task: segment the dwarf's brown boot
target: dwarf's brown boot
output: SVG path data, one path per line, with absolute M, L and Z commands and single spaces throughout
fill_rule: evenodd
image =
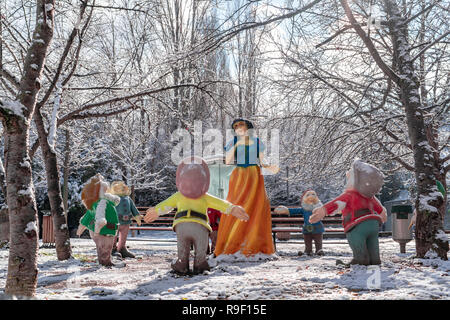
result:
M 122 258 L 136 258 L 134 254 L 128 251 L 126 247 L 124 247 L 120 249 L 119 252 L 121 254 Z
M 171 267 L 174 272 L 180 275 L 185 275 L 189 273 L 189 260 L 185 261 L 183 261 L 179 259 L 178 258 L 176 262 L 171 264 Z
M 205 271 L 209 271 L 210 269 L 210 267 L 207 261 L 205 259 L 204 261 L 198 264 L 198 265 L 194 263 L 193 270 L 193 274 L 199 274 L 204 272 Z

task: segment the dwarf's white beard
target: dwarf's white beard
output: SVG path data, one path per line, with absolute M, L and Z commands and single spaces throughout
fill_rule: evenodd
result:
M 312 211 L 316 208 L 321 207 L 322 205 L 321 201 L 318 201 L 318 202 L 314 204 L 310 204 L 302 202 L 302 204 L 301 204 L 303 209 L 307 211 Z
M 107 192 L 109 186 L 108 183 L 102 181 L 100 186 L 99 195 L 100 197 L 104 197 L 104 196 Z
M 349 177 L 347 178 L 346 185 L 345 189 L 347 190 L 349 189 L 353 189 L 355 184 L 354 173 L 353 169 L 351 169 L 349 173 Z

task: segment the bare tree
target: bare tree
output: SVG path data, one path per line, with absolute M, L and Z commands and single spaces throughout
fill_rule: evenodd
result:
M 388 0 L 384 1 L 384 9 L 388 19 L 387 23 L 392 45 L 392 67 L 386 64 L 371 40 L 354 17 L 353 13 L 346 0 L 340 1 L 352 26 L 367 48 L 372 58 L 385 75 L 396 87 L 400 102 L 403 108 L 414 162 L 414 171 L 416 178 L 417 194 L 415 205 L 417 211 L 416 250 L 418 257 L 424 257 L 428 252 L 432 252 L 443 259 L 447 259 L 447 253 L 449 249 L 448 240 L 443 236 L 443 215 L 445 204 L 444 196 L 438 191 L 435 180 L 439 180 L 445 184 L 445 176 L 448 170 L 441 159 L 435 156 L 437 144 L 434 134 L 427 134 L 427 126 L 425 118 L 426 106 L 420 96 L 420 84 L 412 55 L 410 41 L 408 34 L 408 20 L 395 1 Z
M 68 38 L 64 51 L 61 56 L 58 67 L 53 77 L 52 81 L 43 98 L 37 103 L 34 118 L 38 135 L 38 140 L 42 151 L 47 179 L 48 194 L 53 222 L 55 238 L 56 252 L 59 260 L 65 260 L 71 258 L 70 236 L 67 223 L 67 213 L 64 209 L 60 181 L 60 176 L 55 148 L 57 129 L 56 125 L 57 117 L 61 104 L 62 87 L 69 81 L 74 72 L 69 72 L 65 79 L 61 79 L 61 74 L 67 57 L 78 33 L 80 39 L 78 47 L 75 51 L 75 56 L 72 62 L 72 70 L 75 70 L 77 63 L 77 57 L 81 48 L 81 41 L 83 30 L 80 30 L 80 25 L 75 25 L 71 33 Z M 53 93 L 54 95 L 52 118 L 49 124 L 49 130 L 45 129 L 44 118 L 41 110 Z M 80 22 L 83 18 L 88 1 L 83 1 L 80 7 L 79 20 Z
M 37 95 L 40 88 L 41 78 L 49 45 L 53 36 L 54 12 L 54 1 L 46 0 L 36 1 L 36 22 L 31 45 L 26 52 L 22 78 L 16 81 L 18 94 L 14 101 L 4 99 L 0 100 L 0 107 L 2 122 L 5 129 L 5 164 L 7 188 L 7 201 L 9 209 L 11 238 L 7 279 L 5 293 L 12 295 L 34 296 L 37 283 L 37 251 L 38 247 L 37 220 L 37 211 L 33 188 L 32 178 L 31 163 L 28 151 L 28 137 L 30 125 L 35 109 Z
M 448 55 L 448 43 L 443 40 L 449 35 L 447 22 L 444 17 L 447 9 L 439 5 L 440 1 L 413 3 L 405 2 L 400 6 L 394 1 L 354 2 L 351 8 L 346 0 L 330 2 L 323 8 L 312 11 L 302 17 L 302 22 L 316 27 L 306 29 L 299 23 L 294 21 L 290 26 L 291 37 L 286 45 L 279 45 L 284 62 L 283 70 L 289 77 L 277 80 L 277 87 L 285 94 L 282 98 L 285 105 L 291 105 L 286 116 L 293 116 L 302 121 L 297 129 L 312 128 L 316 120 L 320 125 L 309 145 L 314 144 L 318 152 L 327 154 L 326 158 L 318 154 L 309 153 L 313 162 L 337 169 L 351 157 L 359 156 L 384 167 L 393 162 L 399 164 L 388 171 L 405 170 L 415 173 L 416 208 L 419 213 L 416 232 L 416 249 L 418 257 L 424 257 L 428 251 L 446 260 L 448 243 L 444 234 L 442 222 L 447 198 L 437 191 L 436 180 L 446 186 L 446 176 L 449 169 L 448 156 L 445 152 L 448 141 L 444 127 L 448 122 L 448 66 L 445 62 Z M 302 106 L 292 106 L 291 99 Z M 373 21 L 375 9 L 377 19 Z

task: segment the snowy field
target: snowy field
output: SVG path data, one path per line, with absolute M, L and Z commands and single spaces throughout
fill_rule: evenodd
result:
M 270 256 L 258 256 L 247 258 L 238 255 L 215 259 L 210 258 L 211 271 L 202 275 L 190 276 L 178 276 L 171 273 L 170 263 L 176 256 L 175 234 L 171 232 L 148 232 L 130 239 L 127 243 L 129 250 L 139 255 L 139 259 L 126 259 L 125 266 L 110 268 L 100 267 L 96 262 L 96 251 L 93 241 L 89 239 L 71 239 L 74 259 L 61 262 L 57 261 L 54 249 L 40 248 L 38 262 L 39 274 L 36 298 L 40 300 L 64 299 L 69 300 L 99 300 L 103 299 L 136 300 L 146 299 L 159 300 L 218 300 L 310 299 L 314 300 L 331 299 L 385 299 L 389 300 L 408 299 L 430 300 L 435 299 L 448 300 L 450 296 L 450 262 L 437 259 L 414 259 L 414 241 L 408 242 L 406 254 L 399 254 L 399 245 L 390 238 L 379 238 L 383 264 L 379 267 L 353 266 L 349 269 L 336 265 L 336 258 L 348 262 L 351 258 L 351 251 L 345 239 L 324 239 L 325 256 L 319 257 L 297 256 L 298 250 L 303 250 L 304 246 L 300 240 L 290 240 L 290 242 L 277 242 L 277 254 Z M 4 288 L 7 274 L 8 249 L 0 249 L 0 288 Z

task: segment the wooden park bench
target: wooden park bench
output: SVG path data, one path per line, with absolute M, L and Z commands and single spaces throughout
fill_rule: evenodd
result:
M 132 223 L 130 227 L 130 231 L 139 230 L 163 231 L 172 231 L 172 226 L 176 210 L 174 209 L 169 213 L 165 215 L 160 216 L 154 221 L 149 224 L 146 224 L 142 218 L 142 222 L 141 226 L 137 226 L 137 224 L 136 223 Z M 138 210 L 142 216 L 145 216 L 146 212 L 146 210 L 150 207 L 137 207 Z
M 300 233 L 299 237 L 301 238 L 302 228 L 304 221 L 302 216 L 291 217 L 287 215 L 278 214 L 273 211 L 275 207 L 272 207 L 272 231 L 273 241 L 276 249 L 277 236 L 278 236 L 278 240 L 289 239 L 292 233 Z M 176 210 L 174 210 L 166 215 L 161 216 L 150 224 L 143 223 L 140 227 L 133 223 L 130 227 L 130 231 L 150 230 L 155 231 L 172 231 L 172 225 Z M 325 226 L 324 238 L 344 238 L 345 236 L 341 221 L 341 215 L 336 215 L 334 216 L 327 216 L 322 221 Z M 55 243 L 55 235 L 54 235 L 52 219 L 49 213 L 44 214 L 42 241 L 44 247 L 49 246 L 54 247 Z M 144 216 L 148 207 L 137 207 L 138 211 Z M 391 231 L 380 231 L 380 236 L 387 236 L 391 235 Z M 450 234 L 450 230 L 445 230 L 445 234 Z
M 291 233 L 297 233 L 302 234 L 303 228 L 304 220 L 303 216 L 293 216 L 278 214 L 273 211 L 275 207 L 272 207 L 272 233 L 274 245 L 276 250 L 276 245 L 277 235 L 279 240 L 289 240 Z M 342 226 L 342 219 L 340 214 L 338 215 L 325 217 L 322 221 L 324 225 L 325 229 L 324 236 L 330 236 L 343 238 L 344 234 L 344 230 Z M 287 206 L 288 208 L 292 208 L 294 206 Z
M 291 217 L 287 215 L 278 214 L 273 211 L 275 207 L 271 207 L 272 215 L 272 234 L 275 248 L 276 248 L 277 234 L 281 235 L 295 233 L 302 233 L 302 226 L 304 221 L 303 217 Z M 153 231 L 172 231 L 172 225 L 176 210 L 174 210 L 166 215 L 161 216 L 150 224 L 143 223 L 141 226 L 137 226 L 135 223 L 130 226 L 130 231 L 150 230 Z M 327 217 L 321 221 L 325 224 L 325 234 L 332 236 L 339 236 L 341 237 L 345 234 L 341 224 L 341 215 L 335 215 L 337 216 Z M 138 211 L 144 216 L 148 207 L 137 207 Z M 277 238 L 281 240 L 287 236 L 281 236 Z

